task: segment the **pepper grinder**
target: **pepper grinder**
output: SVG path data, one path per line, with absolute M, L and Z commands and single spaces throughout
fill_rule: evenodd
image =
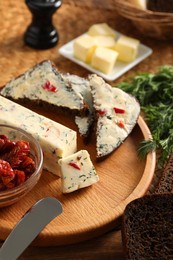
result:
M 54 47 L 57 43 L 59 39 L 59 36 L 57 31 L 53 25 L 52 22 L 52 16 L 55 11 L 61 6 L 62 1 L 60 0 L 26 0 L 25 2 L 32 14 L 32 21 L 30 25 L 28 27 L 24 35 L 24 40 L 26 44 L 33 48 L 38 49 L 48 49 Z

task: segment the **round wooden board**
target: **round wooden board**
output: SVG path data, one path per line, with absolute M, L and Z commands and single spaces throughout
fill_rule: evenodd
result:
M 104 161 L 96 162 L 95 157 L 95 143 L 93 139 L 88 145 L 84 144 L 82 139 L 78 136 L 78 149 L 87 149 L 96 168 L 96 170 L 100 178 L 99 182 L 89 187 L 77 191 L 70 194 L 62 194 L 60 189 L 61 185 L 61 180 L 56 176 L 48 172 L 44 171 L 39 182 L 30 193 L 25 196 L 22 200 L 13 205 L 0 209 L 0 239 L 4 241 L 12 229 L 19 220 L 30 207 L 41 198 L 52 196 L 58 199 L 62 204 L 64 209 L 62 214 L 47 225 L 34 241 L 33 245 L 45 246 L 60 245 L 75 243 L 90 239 L 100 235 L 116 227 L 118 218 L 122 216 L 125 206 L 132 200 L 145 194 L 153 178 L 155 167 L 155 153 L 149 153 L 145 161 L 140 160 L 137 153 L 138 146 L 140 141 L 151 137 L 149 129 L 141 117 L 139 117 L 138 122 L 132 132 L 122 145 L 108 157 Z M 61 116 L 50 116 L 48 112 L 43 114 L 76 130 L 73 121 Z

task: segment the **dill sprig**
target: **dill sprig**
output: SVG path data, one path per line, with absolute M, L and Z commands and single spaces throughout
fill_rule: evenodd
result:
M 118 87 L 131 94 L 137 98 L 141 106 L 141 109 L 144 113 L 145 119 L 151 131 L 152 135 L 152 139 L 147 140 L 143 140 L 140 144 L 139 149 L 139 155 L 143 158 L 150 152 L 154 150 L 159 151 L 159 164 L 162 168 L 169 156 L 173 151 L 173 66 L 166 65 L 160 67 L 158 72 L 154 74 L 152 73 L 141 73 L 137 75 L 128 82 L 123 82 L 118 85 Z

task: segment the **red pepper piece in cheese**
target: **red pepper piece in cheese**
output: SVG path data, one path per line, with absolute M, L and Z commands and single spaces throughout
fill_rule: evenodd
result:
M 57 90 L 57 89 L 54 85 L 49 82 L 51 81 L 48 81 L 42 86 L 43 88 L 44 89 L 51 92 L 56 92 Z
M 120 108 L 114 107 L 114 109 L 115 113 L 124 114 L 125 112 L 125 110 Z
M 70 162 L 69 165 L 76 169 L 80 170 L 80 168 L 76 163 L 72 162 Z

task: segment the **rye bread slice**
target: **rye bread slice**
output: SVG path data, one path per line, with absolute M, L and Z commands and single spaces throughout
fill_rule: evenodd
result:
M 161 194 L 164 193 L 173 193 L 173 152 L 169 157 L 169 158 L 164 169 L 162 173 L 159 181 L 157 186 L 156 186 L 154 194 L 155 193 Z
M 50 60 L 46 60 L 37 64 L 23 74 L 14 79 L 10 81 L 4 86 L 2 88 L 0 92 L 1 95 L 14 101 L 19 103 L 26 104 L 26 100 L 29 105 L 38 105 L 45 108 L 49 110 L 60 112 L 67 111 L 73 114 L 78 115 L 85 115 L 89 113 L 89 109 L 87 104 L 85 103 L 84 99 L 80 93 L 76 92 L 68 82 L 64 80 L 61 74 L 57 69 L 55 65 Z
M 150 195 L 147 195 L 141 198 L 135 200 L 128 204 L 124 212 L 122 224 L 122 239 L 125 252 L 126 259 L 131 260 L 153 260 L 160 259 L 164 260 L 173 259 L 173 194 L 154 194 Z

